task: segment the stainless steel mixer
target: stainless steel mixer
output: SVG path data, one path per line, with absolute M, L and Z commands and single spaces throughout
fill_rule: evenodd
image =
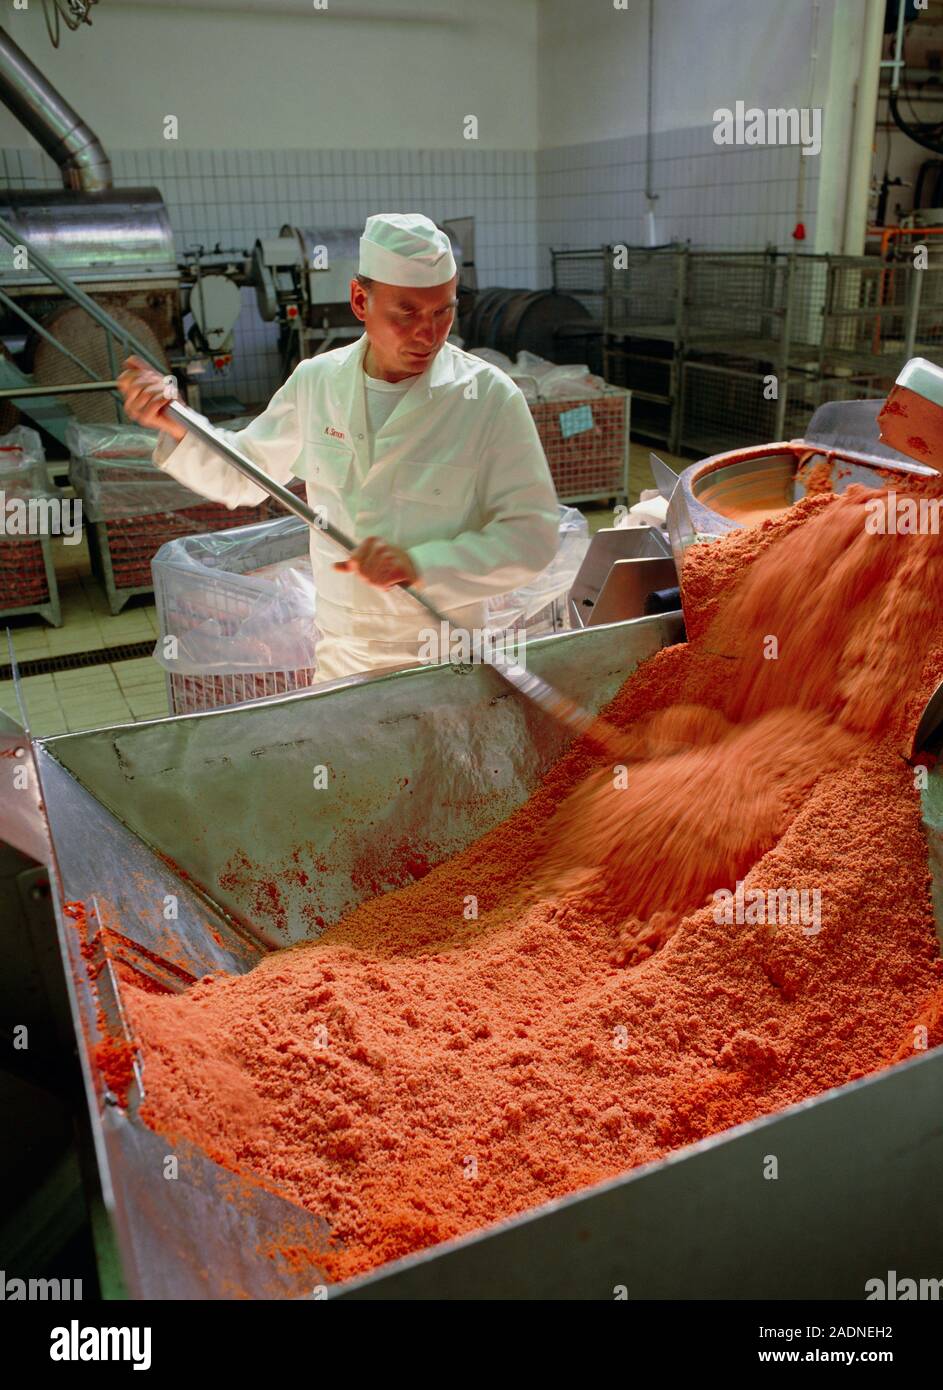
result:
M 145 1298 L 306 1296 L 319 1279 L 268 1256 L 285 1245 L 315 1246 L 328 1236 L 327 1222 L 144 1126 L 138 1115 L 143 1072 L 123 1108 L 110 1094 L 94 1050 L 101 1038 L 128 1039 L 117 976 L 99 956 L 91 979 L 81 948 L 101 949 L 100 925 L 111 927 L 106 950 L 163 988 L 176 989 L 210 971 L 246 972 L 267 949 L 309 937 L 364 897 L 354 866 L 369 853 L 380 889 L 401 884 L 402 845 L 420 846 L 437 863 L 498 823 L 523 801 L 565 745 L 565 733 L 496 685 L 484 669 L 438 666 L 358 679 L 227 709 L 37 740 L 34 746 L 54 851 L 52 877 L 59 938 L 95 1140 L 104 1219 L 99 1234 L 120 1278 L 105 1291 Z M 938 1121 L 943 1049 L 705 1141 L 657 1163 L 331 1289 L 331 1297 L 600 1297 L 624 1285 L 629 1297 L 861 1297 L 865 1277 L 895 1265 L 902 1248 L 918 1269 L 931 1269 L 940 1247 L 943 1134 Z M 678 637 L 679 616 L 668 614 L 537 639 L 527 648 L 530 666 L 592 711 L 609 700 L 637 663 Z M 943 922 L 943 798 L 932 777 L 924 813 Z M 279 883 L 280 908 L 260 916 L 254 886 L 266 877 Z M 803 1180 L 756 1185 L 765 1153 Z M 311 858 L 313 892 L 282 872 L 296 851 Z M 311 765 L 329 762 L 334 773 L 331 795 L 311 793 Z M 177 1182 L 157 1176 L 170 1149 L 181 1163 Z M 89 919 L 83 932 L 65 904 L 84 902 Z M 252 861 L 249 873 L 229 875 L 239 849 Z M 176 921 L 163 916 L 167 894 L 179 904 Z M 423 794 L 406 796 L 403 778 Z

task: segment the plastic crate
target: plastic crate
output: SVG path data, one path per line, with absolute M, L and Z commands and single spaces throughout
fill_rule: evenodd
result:
M 169 708 L 176 714 L 200 711 L 308 687 L 315 680 L 317 631 L 314 618 L 314 595 L 309 556 L 309 529 L 303 521 L 284 513 L 280 517 L 239 528 L 196 536 L 174 538 L 153 558 L 153 582 L 160 634 L 155 654 L 166 672 Z M 177 656 L 164 656 L 165 638 L 177 638 Z

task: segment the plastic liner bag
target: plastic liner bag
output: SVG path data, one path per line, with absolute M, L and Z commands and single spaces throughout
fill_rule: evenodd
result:
M 45 456 L 41 440 L 37 432 L 27 427 L 18 426 L 0 437 L 0 491 L 4 500 L 15 499 L 27 501 L 31 498 L 43 498 L 52 497 L 56 494 L 49 487 L 45 469 Z
M 0 484 L 14 483 L 19 475 L 35 473 L 36 467 L 45 468 L 45 454 L 39 434 L 33 429 L 23 426 L 16 426 L 4 435 L 0 436 Z
M 557 553 L 550 565 L 527 584 L 511 592 L 488 599 L 488 630 L 526 628 L 531 635 L 556 630 L 562 625 L 562 615 L 555 610 L 565 608 L 562 603 L 571 588 L 589 546 L 589 526 L 585 517 L 575 508 L 559 505 L 559 540 Z
M 43 445 L 39 434 L 33 429 L 23 426 L 16 426 L 0 438 L 0 502 L 3 512 L 0 541 L 9 542 L 23 540 L 35 542 L 41 534 L 49 534 L 48 522 L 49 510 L 44 504 L 59 500 L 59 494 L 48 483 Z M 19 530 L 21 514 L 28 529 Z M 28 509 L 31 501 L 35 504 L 34 509 Z M 22 504 L 26 504 L 28 510 L 24 513 Z
M 544 373 L 539 382 L 540 397 L 545 400 L 564 400 L 592 398 L 597 397 L 605 391 L 606 383 L 602 378 L 592 374 L 587 366 L 567 366 L 554 366 L 551 371 Z
M 131 424 L 113 425 L 87 424 L 71 421 L 66 431 L 66 443 L 71 454 L 70 480 L 76 492 L 82 499 L 85 516 L 90 522 L 176 511 L 202 504 L 205 500 L 159 469 L 151 460 L 160 432 Z
M 66 428 L 66 443 L 71 455 L 104 458 L 149 460 L 158 440 L 159 432 L 133 423 L 95 424 L 83 423 L 73 419 Z
M 516 362 L 509 368 L 509 373 L 521 389 L 529 401 L 591 398 L 603 393 L 607 387 L 603 379 L 591 373 L 587 364 L 556 364 L 524 349 L 518 352 Z
M 530 376 L 513 372 L 512 378 L 524 396 L 528 404 L 537 404 L 540 400 L 539 386 L 537 379 Z
M 498 367 L 509 375 L 513 373 L 515 369 L 511 358 L 498 350 L 486 347 L 471 349 L 471 354 L 489 363 Z
M 163 545 L 151 562 L 161 634 L 154 651 L 155 660 L 169 673 L 188 676 L 207 674 L 229 675 L 314 668 L 318 634 L 315 622 L 316 595 L 309 554 L 309 527 L 297 517 L 286 517 L 194 537 L 181 537 Z M 176 638 L 176 653 L 166 639 L 170 637 Z
M 48 485 L 45 468 L 45 456 L 41 440 L 37 432 L 27 427 L 18 426 L 0 437 L 0 492 L 5 500 L 15 499 L 27 501 L 31 498 L 47 498 L 55 495 Z

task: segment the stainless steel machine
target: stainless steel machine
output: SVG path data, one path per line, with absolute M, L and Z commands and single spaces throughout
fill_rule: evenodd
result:
M 806 484 L 817 464 L 829 469 L 831 489 L 838 493 L 855 483 L 871 487 L 887 486 L 882 473 L 930 477 L 937 471 L 914 461 L 881 441 L 876 418 L 884 399 L 830 402 L 816 409 L 801 439 L 757 445 L 718 454 L 690 465 L 679 475 L 668 504 L 667 525 L 676 564 L 680 567 L 685 547 L 695 541 L 720 535 L 742 526 L 744 516 L 777 515 L 807 494 Z
M 116 364 L 113 340 L 44 268 L 44 263 L 84 291 L 159 364 L 184 371 L 188 357 L 183 329 L 184 301 L 170 221 L 160 191 L 153 187 L 113 188 L 110 161 L 98 137 L 7 34 L 0 29 L 0 98 L 59 166 L 64 189 L 0 193 L 0 221 L 5 227 L 5 251 L 0 268 L 0 384 L 6 387 L 62 386 L 85 377 L 81 364 L 100 380 L 114 380 Z M 114 408 L 106 391 L 70 395 L 71 412 L 84 421 L 115 419 Z M 41 398 L 39 423 L 49 426 L 49 397 Z M 28 396 L 16 401 L 27 409 Z
M 94 1130 L 104 1221 L 98 1234 L 121 1276 L 105 1293 L 157 1298 L 306 1297 L 320 1284 L 317 1268 L 300 1271 L 269 1256 L 277 1246 L 324 1242 L 327 1221 L 213 1164 L 200 1150 L 173 1143 L 181 1167 L 175 1183 L 156 1177 L 170 1141 L 143 1125 L 136 1111 L 148 1075 L 139 1069 L 126 1108 L 116 1102 L 94 1060 L 98 1041 L 128 1037 L 113 958 L 101 955 L 100 918 L 121 922 L 123 958 L 161 987 L 175 989 L 209 971 L 247 972 L 268 946 L 308 938 L 312 897 L 287 898 L 287 927 L 275 944 L 260 933 L 250 894 L 222 872 L 236 843 L 248 847 L 261 873 L 274 870 L 301 844 L 327 865 L 316 887 L 316 911 L 330 924 L 363 897 L 350 871 L 368 845 L 386 844 L 391 885 L 399 843 L 429 842 L 436 862 L 467 845 L 520 804 L 562 749 L 562 734 L 498 688 L 487 669 L 441 666 L 349 681 L 229 709 L 42 739 L 34 747 L 53 846 L 53 881 L 59 939 Z M 934 1270 L 943 1234 L 939 1108 L 943 1050 L 938 1050 L 673 1154 L 666 1159 L 328 1290 L 341 1298 L 599 1298 L 628 1297 L 862 1298 L 865 1279 L 888 1269 Z M 607 702 L 636 664 L 679 636 L 680 616 L 667 614 L 534 640 L 528 647 L 528 666 L 592 710 Z M 943 778 L 935 774 L 923 801 L 930 862 L 938 891 L 943 887 Z M 310 795 L 310 770 L 328 747 L 338 783 L 357 792 L 328 808 Z M 779 1158 L 782 1181 L 757 1183 L 765 1154 Z M 479 752 L 499 749 L 506 775 L 495 780 Z M 84 902 L 89 920 L 83 934 L 64 904 Z M 179 918 L 170 924 L 162 913 L 166 894 L 177 896 Z M 403 803 L 402 778 L 427 790 Z

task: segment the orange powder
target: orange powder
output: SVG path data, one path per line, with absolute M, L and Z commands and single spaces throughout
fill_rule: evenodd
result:
M 814 462 L 810 461 L 804 462 L 797 470 L 796 479 L 803 485 L 806 496 L 829 493 L 833 490 L 833 481 L 832 477 L 833 463 L 831 459 L 816 458 Z
M 332 1246 L 311 1258 L 337 1280 L 611 1177 L 731 1125 L 751 1120 L 912 1055 L 922 1024 L 933 1047 L 943 1041 L 943 980 L 930 900 L 927 854 L 913 772 L 901 756 L 923 701 L 943 671 L 938 617 L 943 537 L 868 535 L 864 503 L 879 494 L 852 487 L 844 495 L 809 497 L 777 520 L 689 550 L 683 573 L 690 642 L 658 653 L 626 683 L 606 713 L 625 741 L 626 766 L 601 766 L 586 742 L 574 745 L 515 816 L 463 852 L 400 891 L 367 901 L 315 942 L 271 954 L 247 976 L 208 978 L 176 997 L 125 988 L 125 1002 L 143 1053 L 147 1123 L 171 1137 L 186 1136 L 228 1168 L 249 1172 L 332 1223 Z M 726 922 L 713 895 L 738 886 L 769 903 L 779 891 L 820 895 L 819 925 L 747 914 Z

